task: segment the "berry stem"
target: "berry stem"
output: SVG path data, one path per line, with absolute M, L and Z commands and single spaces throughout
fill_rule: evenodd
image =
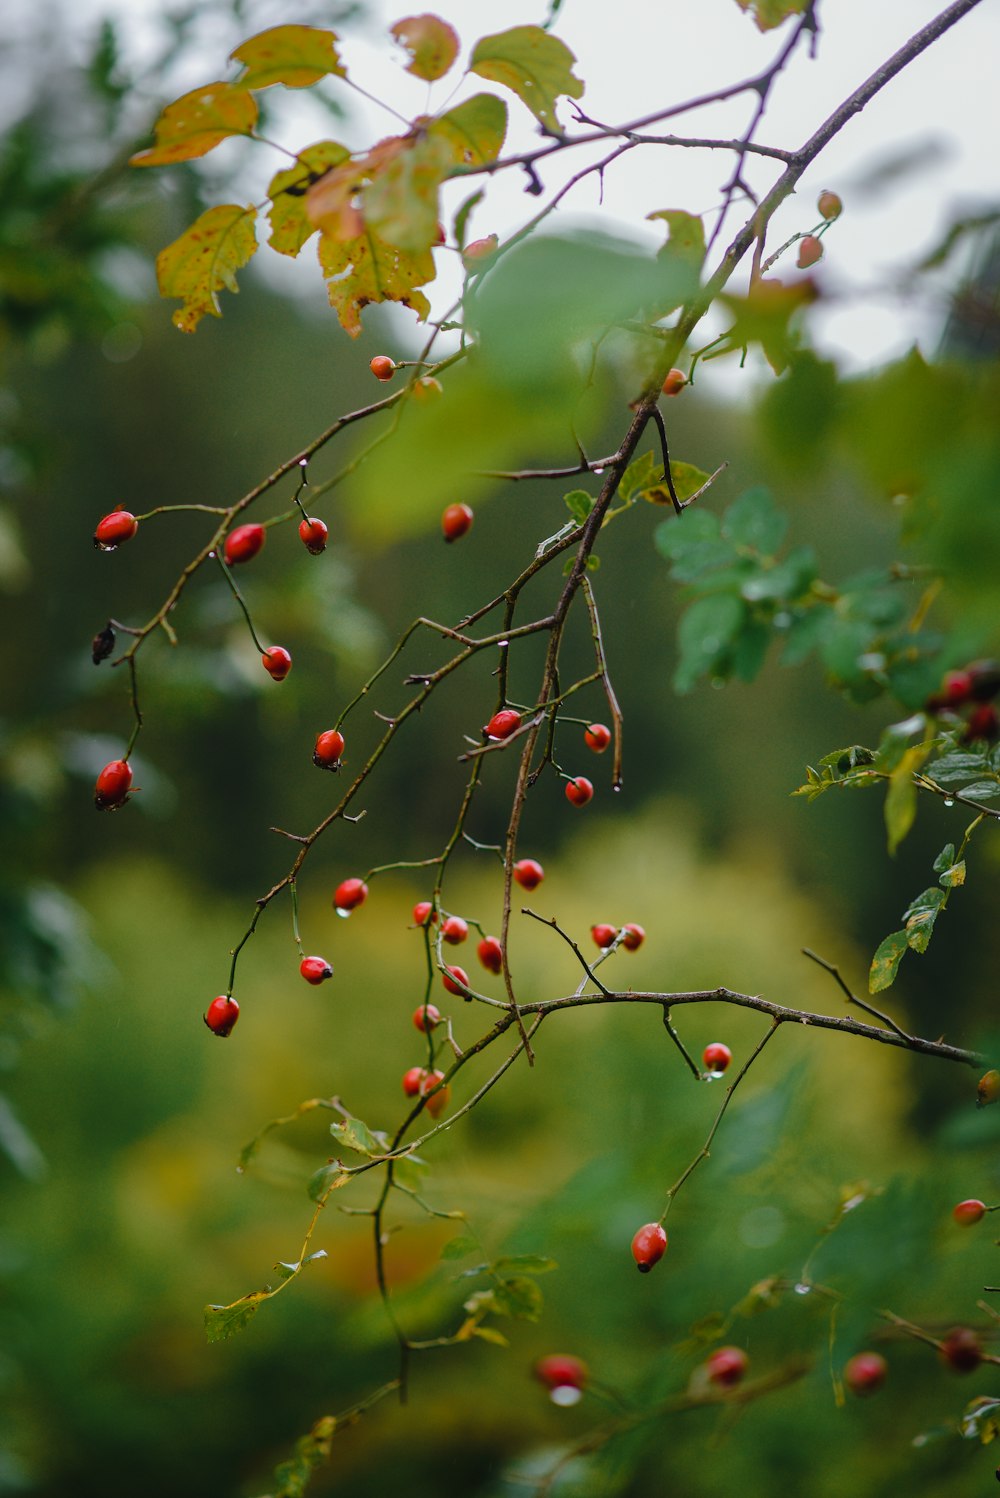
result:
M 297 888 L 297 881 L 293 878 L 289 884 L 293 935 L 300 958 L 304 958 L 305 954 L 300 934 Z
M 671 1017 L 669 1004 L 664 1004 L 662 1016 L 664 1027 L 690 1069 L 697 1080 L 701 1081 L 703 1077 L 702 1071 L 691 1056 L 680 1037 L 673 1024 Z
M 585 575 L 582 580 L 581 587 L 590 618 L 592 640 L 601 680 L 612 718 L 614 738 L 612 777 L 612 789 L 619 792 L 622 785 L 622 738 L 623 718 L 608 669 L 604 648 L 601 627 L 592 585 L 589 577 Z
M 258 638 L 248 608 L 227 564 L 222 555 L 221 550 L 216 550 L 215 556 L 219 566 L 244 616 L 253 641 L 258 651 L 263 657 L 267 652 L 267 647 L 262 644 Z

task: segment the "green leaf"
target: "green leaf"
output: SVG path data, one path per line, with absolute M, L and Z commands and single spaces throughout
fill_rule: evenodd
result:
M 935 859 L 932 866 L 934 871 L 940 875 L 950 869 L 954 863 L 956 850 L 954 843 L 947 843 Z
M 245 41 L 231 55 L 232 59 L 245 67 L 236 87 L 259 90 L 278 84 L 291 88 L 309 87 L 327 76 L 347 77 L 336 47 L 337 35 L 332 31 L 299 24 L 289 24 L 269 28 Z
M 939 783 L 946 784 L 963 780 L 987 772 L 988 762 L 984 755 L 957 752 L 949 753 L 927 764 L 927 774 Z
M 813 650 L 822 646 L 834 620 L 830 609 L 819 605 L 815 605 L 794 615 L 785 634 L 785 641 L 781 659 L 782 666 L 794 666 L 805 660 Z
M 696 600 L 681 618 L 678 629 L 680 656 L 674 679 L 676 690 L 682 693 L 690 690 L 702 676 L 721 669 L 726 660 L 731 643 L 739 633 L 746 616 L 746 608 L 741 599 L 731 593 Z
M 341 165 L 349 159 L 350 153 L 344 146 L 332 141 L 323 141 L 307 147 L 299 153 L 299 159 L 295 166 L 274 174 L 267 191 L 271 203 L 268 213 L 271 230 L 269 243 L 277 252 L 296 257 L 303 245 L 316 230 L 316 226 L 306 215 L 305 192 L 328 170 Z
M 758 487 L 745 492 L 725 511 L 722 523 L 722 534 L 739 546 L 748 548 L 770 558 L 778 551 L 789 524 L 787 515 L 778 510 L 773 497 L 768 490 Z
M 307 1184 L 307 1193 L 312 1200 L 318 1201 L 324 1198 L 331 1192 L 344 1186 L 350 1181 L 351 1177 L 340 1161 L 330 1161 L 313 1173 Z
M 384 1155 L 384 1148 L 361 1119 L 352 1117 L 343 1121 L 334 1122 L 330 1126 L 330 1132 L 338 1144 L 369 1157 Z
M 506 136 L 508 115 L 506 104 L 495 95 L 482 93 L 475 95 L 431 122 L 427 127 L 427 134 L 448 142 L 454 164 L 472 167 L 483 166 L 499 157 Z M 484 196 L 481 191 L 473 196 L 477 203 Z
M 993 781 L 981 781 L 962 787 L 960 794 L 967 799 L 975 801 L 988 801 L 1000 794 L 1000 783 Z
M 439 189 L 453 162 L 453 146 L 448 140 L 430 132 L 391 155 L 378 166 L 362 195 L 364 219 L 367 227 L 378 237 L 401 250 L 420 253 L 428 252 L 437 239 Z
M 463 1234 L 457 1236 L 445 1244 L 441 1251 L 441 1259 L 446 1260 L 453 1260 L 462 1258 L 478 1250 L 479 1246 L 476 1240 L 471 1236 Z
M 155 125 L 156 146 L 132 155 L 129 165 L 140 167 L 163 165 L 202 157 L 222 141 L 232 136 L 252 135 L 258 116 L 257 106 L 253 97 L 237 85 L 224 82 L 214 82 L 187 94 L 165 107 Z
M 670 471 L 677 500 L 682 504 L 689 499 L 705 485 L 710 477 L 708 473 L 691 464 L 671 461 Z M 657 468 L 656 482 L 639 490 L 640 497 L 648 502 L 663 505 L 671 505 L 673 501 L 671 494 L 663 479 L 662 469 Z
M 907 931 L 901 930 L 892 933 L 884 939 L 877 949 L 872 961 L 869 976 L 869 992 L 874 994 L 883 991 L 891 986 L 895 979 L 901 959 L 908 949 Z
M 559 40 L 539 27 L 529 25 L 515 27 L 501 33 L 482 38 L 475 46 L 470 63 L 470 71 L 508 88 L 518 96 L 549 131 L 557 134 L 560 129 L 554 106 L 559 95 L 578 99 L 584 94 L 584 84 L 572 74 L 574 54 Z
M 735 0 L 741 10 L 751 12 L 759 31 L 765 32 L 780 25 L 789 17 L 802 14 L 809 0 Z
M 594 497 L 584 490 L 579 489 L 568 492 L 564 497 L 564 501 L 574 520 L 578 524 L 583 524 L 591 512 L 595 503 Z
M 444 76 L 450 69 L 457 55 L 460 46 L 458 35 L 450 25 L 436 16 L 426 14 L 400 20 L 390 28 L 390 34 L 411 55 L 405 71 L 427 82 L 433 82 Z
M 329 300 L 347 334 L 356 338 L 361 332 L 360 314 L 364 307 L 372 303 L 397 302 L 412 309 L 420 322 L 425 320 L 430 310 L 428 299 L 417 288 L 434 279 L 436 271 L 430 250 L 412 254 L 389 244 L 369 230 L 355 238 L 338 239 L 323 233 L 319 246 L 321 269 L 326 279 Z
M 919 953 L 925 952 L 930 941 L 935 923 L 945 897 L 945 891 L 936 886 L 927 889 L 913 900 L 903 916 L 907 942 L 911 948 Z
M 522 1274 L 536 1275 L 553 1271 L 559 1267 L 557 1261 L 546 1256 L 523 1254 L 524 1255 L 505 1256 L 496 1260 L 491 1267 L 494 1272 L 502 1276 L 512 1271 Z
M 742 586 L 741 593 L 747 602 L 779 602 L 790 603 L 800 598 L 808 592 L 817 575 L 815 555 L 811 547 L 805 546 L 794 550 L 782 561 L 772 566 L 766 566 L 755 572 Z
M 894 853 L 911 828 L 916 815 L 917 793 L 912 777 L 915 770 L 919 769 L 927 755 L 927 748 L 923 745 L 916 745 L 906 751 L 891 774 L 884 807 L 884 814 L 889 854 Z
M 469 216 L 485 196 L 485 189 L 479 189 L 463 201 L 458 210 L 453 221 L 453 238 L 460 249 L 464 247 L 466 229 Z
M 542 1293 L 533 1279 L 520 1277 L 502 1279 L 495 1291 L 497 1313 L 509 1315 L 517 1319 L 535 1322 L 540 1318 L 544 1303 Z
M 962 860 L 941 871 L 939 875 L 939 883 L 947 889 L 963 886 L 966 879 L 966 862 Z
M 247 1327 L 261 1305 L 274 1292 L 266 1291 L 255 1291 L 228 1305 L 209 1305 L 204 1308 L 204 1322 L 207 1339 L 210 1343 L 226 1340 Z
M 422 1188 L 430 1169 L 429 1164 L 418 1156 L 412 1154 L 399 1157 L 393 1162 L 393 1180 L 398 1186 L 413 1192 L 419 1192 Z
M 658 210 L 646 215 L 648 221 L 660 220 L 666 223 L 668 230 L 668 240 L 658 253 L 660 258 L 672 261 L 687 268 L 692 277 L 691 290 L 697 283 L 697 278 L 706 255 L 706 244 L 704 226 L 701 217 L 682 210 Z
M 182 299 L 184 306 L 173 313 L 172 321 L 182 332 L 194 332 L 203 315 L 222 316 L 217 293 L 223 289 L 237 293 L 236 271 L 246 265 L 258 248 L 254 227 L 256 210 L 253 206 L 221 205 L 207 210 L 176 240 L 159 253 L 156 264 L 159 290 L 162 297 Z
M 662 468 L 657 464 L 652 452 L 647 450 L 628 465 L 619 483 L 618 493 L 623 502 L 628 500 L 654 482 L 654 475 L 662 476 Z
M 506 1348 L 510 1345 L 508 1339 L 494 1327 L 477 1324 L 470 1329 L 470 1334 L 491 1344 Z
M 276 1490 L 271 1498 L 302 1498 L 314 1472 L 330 1458 L 332 1439 L 338 1428 L 336 1417 L 328 1414 L 316 1422 L 309 1432 L 297 1440 L 292 1457 L 278 1465 L 275 1471 Z
M 750 619 L 745 624 L 736 639 L 733 649 L 732 666 L 733 672 L 738 680 L 749 683 L 755 679 L 763 665 L 772 636 L 771 629 L 762 621 Z

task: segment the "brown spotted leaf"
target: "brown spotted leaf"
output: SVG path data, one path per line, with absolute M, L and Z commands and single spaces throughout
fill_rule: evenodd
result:
M 142 167 L 169 164 L 203 156 L 227 137 L 252 134 L 258 115 L 256 101 L 243 89 L 230 83 L 214 82 L 186 94 L 165 107 L 155 125 L 155 146 L 130 157 L 130 165 Z
M 222 288 L 237 293 L 236 271 L 248 263 L 258 247 L 254 227 L 256 208 L 230 204 L 217 206 L 206 211 L 176 240 L 157 256 L 157 276 L 160 293 L 165 298 L 180 298 L 185 305 L 173 313 L 173 322 L 183 332 L 193 332 L 203 315 L 222 316 L 217 294 Z
M 459 51 L 459 37 L 452 27 L 437 16 L 425 14 L 401 20 L 390 28 L 391 35 L 411 55 L 406 71 L 428 82 L 437 81 L 449 71 Z
M 504 143 L 507 127 L 507 106 L 496 95 L 483 93 L 473 96 L 428 124 L 428 134 L 445 139 L 450 143 L 455 164 L 466 166 L 482 166 L 496 159 L 499 155 Z
M 242 89 L 262 89 L 278 84 L 291 88 L 309 87 L 326 76 L 347 77 L 336 47 L 337 35 L 331 31 L 300 24 L 290 24 L 270 28 L 248 39 L 231 54 L 233 60 L 243 64 L 244 70 L 237 84 Z
M 453 146 L 448 139 L 429 133 L 406 141 L 403 148 L 385 160 L 374 173 L 362 196 L 363 214 L 367 228 L 382 239 L 404 251 L 425 252 L 436 242 L 438 231 L 438 207 L 439 189 L 454 162 Z
M 417 288 L 434 279 L 435 267 L 431 252 L 409 253 L 388 244 L 368 229 L 353 239 L 337 238 L 324 232 L 319 243 L 319 255 L 322 271 L 326 279 L 329 299 L 346 331 L 354 338 L 361 332 L 360 314 L 364 307 L 372 303 L 391 301 L 410 307 L 422 322 L 430 311 L 428 300 Z
M 344 146 L 332 141 L 323 141 L 308 147 L 299 153 L 299 160 L 293 167 L 278 172 L 269 184 L 268 193 L 271 203 L 268 213 L 271 229 L 269 244 L 278 252 L 295 257 L 317 227 L 309 218 L 306 209 L 306 194 L 328 171 L 348 161 L 350 154 Z

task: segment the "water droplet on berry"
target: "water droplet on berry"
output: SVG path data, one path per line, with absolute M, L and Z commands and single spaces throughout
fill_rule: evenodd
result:
M 570 1407 L 578 1403 L 582 1396 L 582 1391 L 577 1387 L 570 1385 L 559 1385 L 552 1389 L 549 1396 L 552 1403 L 561 1407 Z
M 348 919 L 352 913 L 351 909 L 346 909 L 335 906 L 335 914 L 341 918 Z

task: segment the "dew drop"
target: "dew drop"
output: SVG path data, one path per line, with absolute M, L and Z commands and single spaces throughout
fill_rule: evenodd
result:
M 711 1080 L 716 1080 L 721 1078 L 724 1074 L 722 1070 L 712 1070 L 707 1073 L 708 1078 Z
M 551 1402 L 560 1407 L 570 1407 L 578 1403 L 582 1396 L 582 1390 L 572 1385 L 559 1385 L 552 1389 L 550 1393 Z
M 334 907 L 336 915 L 343 919 L 348 919 L 351 913 L 350 909 L 339 908 L 341 907 Z
M 955 803 L 953 797 L 945 797 L 944 800 L 944 806 L 949 808 L 954 806 Z
M 111 544 L 97 543 L 97 549 L 101 552 L 106 553 L 110 553 L 117 550 L 117 543 Z
M 803 1282 L 799 1282 L 794 1287 L 795 1293 L 801 1296 L 805 1296 L 811 1293 L 812 1287 L 810 1284 Z

